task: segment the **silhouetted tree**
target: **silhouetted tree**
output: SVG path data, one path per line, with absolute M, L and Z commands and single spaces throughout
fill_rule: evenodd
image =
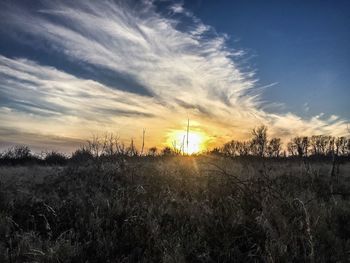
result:
M 337 155 L 340 155 L 345 156 L 347 153 L 347 142 L 348 140 L 344 137 L 338 137 L 335 141 L 335 151 Z
M 326 143 L 327 147 L 326 150 L 326 154 L 330 156 L 337 155 L 337 153 L 335 151 L 336 146 L 335 145 L 335 139 L 336 141 L 335 137 L 328 136 L 326 137 L 327 145 Z
M 298 137 L 300 136 L 292 138 L 288 145 L 288 150 L 292 156 L 294 156 L 296 155 L 300 157 L 306 156 L 308 155 L 309 143 L 309 138 L 305 136 L 303 137 Z
M 253 129 L 252 133 L 253 137 L 251 142 L 252 152 L 256 155 L 262 157 L 265 155 L 267 144 L 267 127 L 263 125 L 254 129 Z
M 225 143 L 223 147 L 222 146 L 222 151 L 224 155 L 229 156 L 235 156 L 239 155 L 239 146 L 240 142 L 233 140 L 232 141 Z
M 278 157 L 280 156 L 281 148 L 281 139 L 279 138 L 273 138 L 268 142 L 267 149 L 267 153 L 269 157 Z
M 1 162 L 5 164 L 22 164 L 26 163 L 30 161 L 40 161 L 38 157 L 33 155 L 32 155 L 31 151 L 29 147 L 24 145 L 17 145 L 6 150 L 1 156 Z
M 91 139 L 87 141 L 86 149 L 90 152 L 92 156 L 96 159 L 99 157 L 103 150 L 103 146 L 101 138 L 97 135 L 93 135 Z
M 44 160 L 46 164 L 53 165 L 65 165 L 67 163 L 68 157 L 63 154 L 55 151 L 51 151 L 51 152 L 46 153 L 45 159 Z
M 238 147 L 238 151 L 240 156 L 248 156 L 250 154 L 251 150 L 251 143 L 248 141 L 242 141 L 244 142 L 239 142 L 237 146 Z
M 311 137 L 310 142 L 311 147 L 313 156 L 314 155 L 326 155 L 330 148 L 331 137 L 329 136 L 319 135 L 315 135 Z
M 87 162 L 91 160 L 93 160 L 94 156 L 93 155 L 89 149 L 83 146 L 79 149 L 76 150 L 72 155 L 70 159 L 71 162 L 74 163 L 80 163 Z
M 22 159 L 27 159 L 31 157 L 31 151 L 29 147 L 24 145 L 19 145 L 9 149 L 5 154 L 4 156 L 19 160 Z
M 102 141 L 102 155 L 106 156 L 107 157 L 113 157 L 117 155 L 119 155 L 119 137 L 115 135 L 112 133 L 108 134 L 105 134 L 105 135 Z
M 297 156 L 298 154 L 297 148 L 296 144 L 292 141 L 290 141 L 289 143 L 288 141 L 287 147 L 288 155 L 291 156 Z

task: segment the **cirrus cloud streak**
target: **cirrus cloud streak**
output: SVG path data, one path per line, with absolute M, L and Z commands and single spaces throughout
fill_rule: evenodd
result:
M 133 137 L 137 140 L 143 127 L 148 130 L 148 144 L 161 146 L 166 140 L 166 136 L 172 129 L 180 129 L 185 125 L 188 116 L 193 122 L 193 129 L 200 129 L 208 134 L 212 145 L 232 138 L 243 139 L 249 136 L 249 130 L 259 124 L 267 124 L 272 135 L 284 137 L 301 134 L 322 134 L 344 135 L 346 131 L 346 122 L 335 115 L 328 118 L 321 115 L 308 119 L 304 119 L 292 113 L 270 113 L 264 110 L 269 105 L 261 102 L 260 89 L 256 88 L 257 79 L 253 71 L 244 70 L 239 64 L 245 52 L 238 50 L 231 50 L 226 43 L 226 36 L 217 34 L 214 29 L 206 25 L 180 5 L 170 6 L 167 13 L 160 13 L 153 2 L 134 3 L 106 1 L 77 1 L 73 3 L 62 1 L 44 2 L 40 9 L 30 10 L 24 7 L 4 5 L 0 12 L 10 33 L 17 32 L 46 43 L 45 50 L 60 54 L 78 67 L 82 67 L 87 69 L 91 67 L 111 72 L 118 76 L 124 75 L 147 90 L 146 94 L 138 93 L 133 90 L 129 90 L 126 83 L 110 85 L 102 79 L 95 80 L 79 76 L 73 70 L 67 70 L 28 59 L 0 56 L 0 130 L 12 129 L 18 131 L 18 139 L 22 134 L 35 133 L 48 137 L 59 136 L 78 141 L 100 131 L 118 132 L 125 140 Z M 2 136 L 0 143 L 16 140 L 12 137 Z M 192 22 L 182 25 L 182 16 L 189 18 Z M 71 143 L 67 143 L 68 150 Z

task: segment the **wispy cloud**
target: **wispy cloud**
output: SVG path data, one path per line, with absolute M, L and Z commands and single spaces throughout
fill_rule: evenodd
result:
M 110 1 L 77 1 L 70 3 L 63 1 L 46 2 L 39 10 L 29 10 L 24 8 L 3 6 L 1 13 L 10 32 L 20 32 L 48 43 L 50 49 L 61 54 L 79 66 L 86 67 L 90 66 L 111 71 L 120 76 L 126 75 L 148 91 L 148 95 L 138 94 L 133 91 L 128 92 L 128 87 L 112 87 L 100 81 L 87 80 L 70 73 L 23 58 L 7 58 L 0 55 L 0 129 L 11 129 L 80 139 L 102 130 L 119 132 L 126 138 L 136 136 L 143 127 L 149 129 L 150 134 L 149 143 L 158 145 L 165 141 L 166 132 L 170 129 L 181 128 L 187 116 L 198 121 L 197 126 L 214 138 L 220 137 L 223 141 L 230 137 L 244 138 L 252 127 L 264 123 L 271 127 L 271 132 L 276 135 L 323 133 L 344 134 L 346 130 L 345 122 L 338 118 L 317 116 L 306 120 L 291 113 L 283 114 L 272 114 L 264 110 L 266 103 L 261 102 L 261 89 L 256 87 L 257 80 L 253 71 L 245 71 L 241 69 L 239 62 L 244 53 L 240 50 L 231 50 L 226 43 L 226 36 L 220 35 L 184 9 L 182 5 L 173 5 L 170 9 L 177 14 L 176 18 L 170 14 L 159 14 L 151 1 L 129 4 L 123 1 L 117 3 Z M 182 26 L 181 14 L 191 18 L 191 22 Z

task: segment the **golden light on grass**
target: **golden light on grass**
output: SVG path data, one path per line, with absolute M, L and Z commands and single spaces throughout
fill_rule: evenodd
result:
M 199 153 L 207 149 L 208 136 L 203 132 L 201 131 L 189 131 L 188 136 L 188 148 L 187 145 L 187 132 L 183 130 L 174 130 L 168 134 L 168 138 L 166 144 L 173 149 L 175 149 L 180 153 L 190 154 L 194 154 Z

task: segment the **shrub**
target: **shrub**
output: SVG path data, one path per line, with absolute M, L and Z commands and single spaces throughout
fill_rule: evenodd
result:
M 20 164 L 22 165 L 30 163 L 37 163 L 40 161 L 38 157 L 33 155 L 29 147 L 24 145 L 19 145 L 12 147 L 7 150 L 3 153 L 2 153 L 0 161 L 1 164 L 10 165 L 16 165 Z
M 83 147 L 75 151 L 72 155 L 70 159 L 71 163 L 75 163 L 80 164 L 78 163 L 88 162 L 94 159 L 93 155 L 90 150 L 87 149 Z
M 47 153 L 45 157 L 44 162 L 49 165 L 64 165 L 66 164 L 68 160 L 67 156 L 64 155 L 64 154 L 54 151 L 50 151 L 52 152 Z

